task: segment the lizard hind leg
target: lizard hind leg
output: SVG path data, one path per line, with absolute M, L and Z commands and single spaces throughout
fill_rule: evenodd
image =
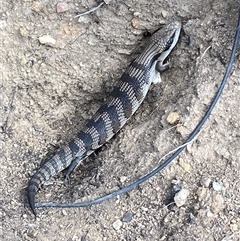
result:
M 72 161 L 67 170 L 66 176 L 65 177 L 68 183 L 69 181 L 70 183 L 70 177 L 72 173 L 78 166 L 86 157 L 80 156 L 81 157 L 77 157 L 73 160 Z

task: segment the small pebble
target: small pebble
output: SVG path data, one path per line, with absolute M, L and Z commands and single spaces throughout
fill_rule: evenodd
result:
M 218 193 L 214 193 L 212 198 L 211 211 L 215 214 L 216 214 L 223 210 L 225 205 L 224 204 L 224 199 L 222 195 Z
M 130 222 L 132 219 L 132 213 L 128 211 L 129 212 L 126 212 L 122 219 L 122 222 Z
M 60 13 L 65 12 L 69 10 L 69 7 L 67 3 L 65 2 L 60 2 L 56 4 L 58 5 L 57 6 L 56 9 L 57 7 L 57 12 Z
M 232 232 L 238 231 L 239 229 L 238 224 L 234 223 L 232 224 L 230 224 L 230 228 Z
M 189 195 L 189 191 L 186 189 L 182 189 L 177 193 L 175 194 L 174 201 L 176 203 L 177 207 L 179 207 L 183 206 L 186 202 Z
M 122 226 L 122 221 L 121 220 L 117 220 L 113 223 L 113 227 L 115 230 L 119 230 Z
M 25 27 L 21 27 L 20 26 L 19 31 L 22 37 L 27 37 L 29 33 L 27 29 Z
M 179 192 L 181 190 L 181 186 L 179 184 L 175 184 L 173 185 L 173 189 L 175 192 Z
M 54 46 L 56 44 L 56 40 L 49 35 L 44 35 L 40 37 L 39 36 L 39 40 L 41 44 L 44 44 L 50 46 Z
M 211 182 L 211 179 L 207 177 L 202 177 L 200 181 L 200 184 L 204 187 L 209 187 Z
M 121 176 L 120 178 L 120 182 L 123 183 L 127 180 L 127 177 L 125 176 Z
M 167 119 L 166 119 L 169 124 L 176 124 L 179 120 L 179 114 L 176 112 L 172 112 L 168 115 Z
M 222 189 L 221 185 L 217 182 L 213 182 L 212 185 L 213 189 L 216 191 L 220 191 Z
M 141 208 L 144 212 L 148 212 L 148 208 L 143 206 Z
M 173 212 L 170 212 L 164 217 L 163 221 L 164 223 L 168 223 L 172 220 L 173 220 L 174 213 Z
M 167 17 L 168 13 L 167 11 L 162 9 L 161 12 L 162 17 L 165 18 Z
M 138 29 L 139 28 L 139 24 L 136 18 L 133 18 L 131 21 L 132 27 L 136 29 Z
M 38 125 L 35 125 L 34 127 L 35 131 L 42 132 L 43 131 L 43 127 Z
M 133 13 L 134 17 L 138 17 L 142 14 L 139 12 L 135 12 Z
M 32 10 L 36 12 L 40 12 L 42 9 L 42 3 L 37 1 L 33 3 L 31 7 Z
M 62 212 L 63 216 L 67 216 L 67 214 L 66 210 L 63 209 Z
M 184 135 L 184 130 L 183 125 L 179 124 L 178 124 L 176 130 L 176 131 L 182 135 Z M 189 146 L 191 149 L 191 145 L 187 145 L 187 149 Z M 189 152 L 191 153 L 190 150 Z
M 179 164 L 183 169 L 185 172 L 190 172 L 191 171 L 191 167 L 190 164 L 186 163 L 182 158 L 179 158 Z
M 205 197 L 206 199 L 207 193 L 209 189 L 203 187 L 199 187 L 196 194 L 197 194 L 199 202 L 200 201 L 202 201 Z
M 209 218 L 212 218 L 214 215 L 211 211 L 207 210 L 206 212 L 206 216 Z
M 89 19 L 85 16 L 81 16 L 78 18 L 78 22 L 81 23 L 88 23 L 89 21 Z

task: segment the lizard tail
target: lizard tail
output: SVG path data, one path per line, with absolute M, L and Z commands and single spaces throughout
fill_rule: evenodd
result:
M 35 174 L 31 179 L 29 182 L 27 193 L 28 193 L 28 202 L 32 211 L 35 216 L 36 216 L 35 203 L 35 197 L 36 193 L 40 186 L 42 182 L 41 181 L 39 177 L 41 177 L 37 174 L 39 173 L 35 173 Z

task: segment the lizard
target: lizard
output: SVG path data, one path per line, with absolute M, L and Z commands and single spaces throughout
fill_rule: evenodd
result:
M 142 53 L 131 62 L 106 100 L 100 107 L 93 116 L 83 127 L 78 133 L 75 138 L 70 141 L 67 145 L 63 147 L 52 157 L 45 162 L 34 174 L 31 178 L 28 184 L 27 191 L 28 201 L 32 212 L 36 217 L 35 202 L 35 197 L 38 190 L 42 184 L 61 171 L 67 169 L 66 177 L 69 178 L 71 174 L 82 161 L 107 142 L 125 125 L 127 121 L 137 110 L 143 101 L 152 83 L 155 84 L 161 82 L 160 72 L 167 70 L 170 66 L 170 62 L 163 63 L 176 44 L 179 38 L 181 27 L 181 22 L 175 21 L 162 27 L 154 32 Z

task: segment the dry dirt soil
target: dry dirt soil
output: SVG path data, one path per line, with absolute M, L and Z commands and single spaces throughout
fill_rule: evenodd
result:
M 165 169 L 143 184 L 129 192 L 97 205 L 85 208 L 38 208 L 36 219 L 27 206 L 26 189 L 29 179 L 44 160 L 52 155 L 75 135 L 101 104 L 116 83 L 126 67 L 142 50 L 148 39 L 145 35 L 147 31 L 152 32 L 162 24 L 177 20 L 182 22 L 182 30 L 179 42 L 169 58 L 173 67 L 162 74 L 162 83 L 152 86 L 142 106 L 123 129 L 115 137 L 81 165 L 72 175 L 70 184 L 65 181 L 63 172 L 52 178 L 36 195 L 37 202 L 51 201 L 70 202 L 93 199 L 118 189 L 146 174 L 157 166 L 161 157 L 183 143 L 205 113 L 221 82 L 230 55 L 237 22 L 239 1 L 191 0 L 151 1 L 145 0 L 113 1 L 94 12 L 79 19 L 74 17 L 77 13 L 86 11 L 100 2 L 92 0 L 68 1 L 69 10 L 63 13 L 55 12 L 58 1 L 6 0 L 1 3 L 0 35 L 1 39 L 1 80 L 0 84 L 1 98 L 0 130 L 1 186 L 0 208 L 1 216 L 1 240 L 51 240 L 69 241 L 126 240 L 182 240 L 235 241 L 240 240 L 240 102 L 240 53 L 237 53 L 229 80 L 217 105 L 198 137 Z M 179 208 L 174 202 L 175 188 L 179 187 L 190 191 L 186 201 Z M 170 112 L 177 112 L 180 118 L 178 127 L 171 125 L 165 120 Z M 39 42 L 39 37 L 49 35 L 57 41 L 50 46 Z

